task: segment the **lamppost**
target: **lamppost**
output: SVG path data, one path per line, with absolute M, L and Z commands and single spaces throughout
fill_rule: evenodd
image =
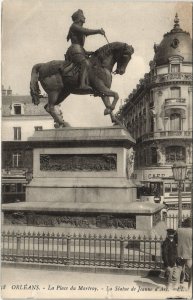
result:
M 178 183 L 178 227 L 181 227 L 182 225 L 182 197 L 181 193 L 182 191 L 183 181 L 185 180 L 186 176 L 187 167 L 185 163 L 180 161 L 175 163 L 174 164 L 172 168 L 174 178 Z
M 187 171 L 187 176 L 189 181 L 192 183 L 192 169 L 191 169 Z M 190 199 L 191 203 L 190 201 L 190 213 L 191 225 L 192 223 L 192 208 L 193 210 L 192 203 L 192 196 Z M 192 187 L 192 184 L 191 185 Z

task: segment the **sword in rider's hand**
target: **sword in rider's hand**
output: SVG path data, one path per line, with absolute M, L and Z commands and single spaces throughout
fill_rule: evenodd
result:
M 109 42 L 107 38 L 104 30 L 103 29 L 102 27 L 101 30 L 102 32 L 103 30 L 103 34 L 108 44 L 109 44 Z
M 104 36 L 108 44 L 109 44 L 109 42 L 106 36 L 106 34 L 104 34 Z
M 108 44 L 109 44 L 109 42 L 106 36 L 106 34 L 104 34 L 104 36 Z M 115 70 L 114 72 L 111 73 L 115 75 L 116 73 L 116 72 Z

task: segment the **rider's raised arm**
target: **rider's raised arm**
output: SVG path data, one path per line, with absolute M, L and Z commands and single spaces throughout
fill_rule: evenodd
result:
M 82 33 L 86 35 L 86 36 L 90 35 L 99 34 L 103 34 L 102 30 L 100 29 L 95 29 L 97 30 L 92 29 L 88 29 L 81 26 L 77 24 L 74 24 L 71 26 L 71 30 L 75 30 L 74 31 Z

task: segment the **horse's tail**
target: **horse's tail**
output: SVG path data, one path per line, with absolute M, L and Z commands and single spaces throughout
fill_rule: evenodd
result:
M 32 103 L 34 103 L 34 105 L 38 105 L 40 103 L 41 93 L 38 82 L 39 78 L 39 68 L 40 68 L 42 64 L 37 64 L 33 66 L 31 74 L 30 88 L 30 92 L 32 99 Z

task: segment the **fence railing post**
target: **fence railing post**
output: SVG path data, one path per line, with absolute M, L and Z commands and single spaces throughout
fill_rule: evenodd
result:
M 69 265 L 71 261 L 71 237 L 69 234 L 67 237 L 67 264 Z
M 17 233 L 16 240 L 16 256 L 15 260 L 17 263 L 20 259 L 21 251 L 21 234 L 19 233 Z
M 124 239 L 121 235 L 120 240 L 120 268 L 123 268 L 124 266 Z

